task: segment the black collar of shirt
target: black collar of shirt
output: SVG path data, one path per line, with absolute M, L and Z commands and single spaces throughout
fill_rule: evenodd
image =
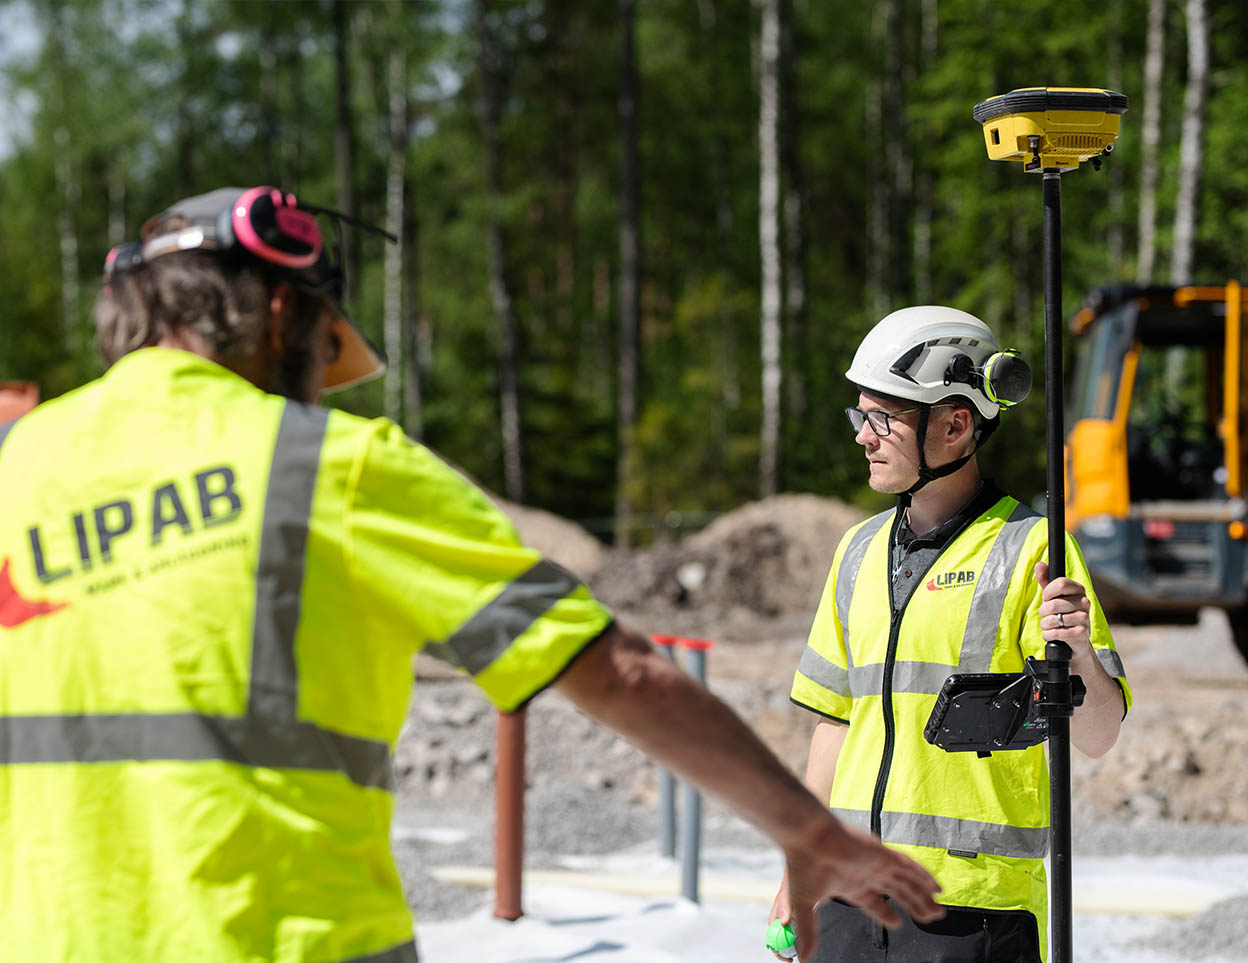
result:
M 924 548 L 944 549 L 958 532 L 967 524 L 988 510 L 1004 496 L 1004 492 L 991 480 L 983 479 L 971 499 L 951 517 L 931 531 L 919 536 L 912 531 L 904 513 L 896 529 L 895 546 L 902 556 Z

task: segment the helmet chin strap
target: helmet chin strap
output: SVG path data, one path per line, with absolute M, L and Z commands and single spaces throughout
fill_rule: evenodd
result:
M 898 506 L 902 509 L 909 508 L 913 495 L 932 481 L 952 474 L 960 469 L 970 461 L 999 425 L 1000 417 L 983 421 L 975 433 L 975 447 L 965 455 L 937 468 L 931 468 L 925 462 L 925 445 L 931 409 L 931 405 L 923 404 L 920 409 L 917 434 L 918 456 L 919 461 L 917 482 L 898 495 Z

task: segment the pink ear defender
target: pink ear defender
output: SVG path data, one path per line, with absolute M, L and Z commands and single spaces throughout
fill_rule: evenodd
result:
M 262 259 L 288 268 L 301 269 L 313 266 L 320 256 L 323 246 L 320 229 L 313 214 L 298 207 L 294 194 L 283 195 L 277 189 L 264 186 L 249 189 L 233 205 L 228 225 L 236 240 L 251 253 Z

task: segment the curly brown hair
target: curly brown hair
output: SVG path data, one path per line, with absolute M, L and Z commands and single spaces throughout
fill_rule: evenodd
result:
M 245 359 L 257 350 L 267 330 L 268 307 L 275 285 L 284 279 L 281 272 L 245 254 L 190 250 L 168 254 L 114 274 L 98 299 L 93 312 L 99 352 L 109 366 L 130 352 L 156 344 L 180 330 L 189 329 L 205 341 L 215 358 L 229 368 L 231 362 Z M 310 361 L 313 327 L 323 305 L 321 299 L 295 287 L 294 316 L 296 323 L 287 328 L 286 358 L 271 389 L 289 393 Z

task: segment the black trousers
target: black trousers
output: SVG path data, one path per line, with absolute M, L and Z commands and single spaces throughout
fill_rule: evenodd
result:
M 814 956 L 800 955 L 801 963 L 1041 963 L 1035 916 L 1025 911 L 996 911 L 949 907 L 945 917 L 932 923 L 917 923 L 898 907 L 893 906 L 903 918 L 903 926 L 897 930 L 886 930 L 856 908 L 839 901 L 828 901 L 818 907 L 819 944 Z

